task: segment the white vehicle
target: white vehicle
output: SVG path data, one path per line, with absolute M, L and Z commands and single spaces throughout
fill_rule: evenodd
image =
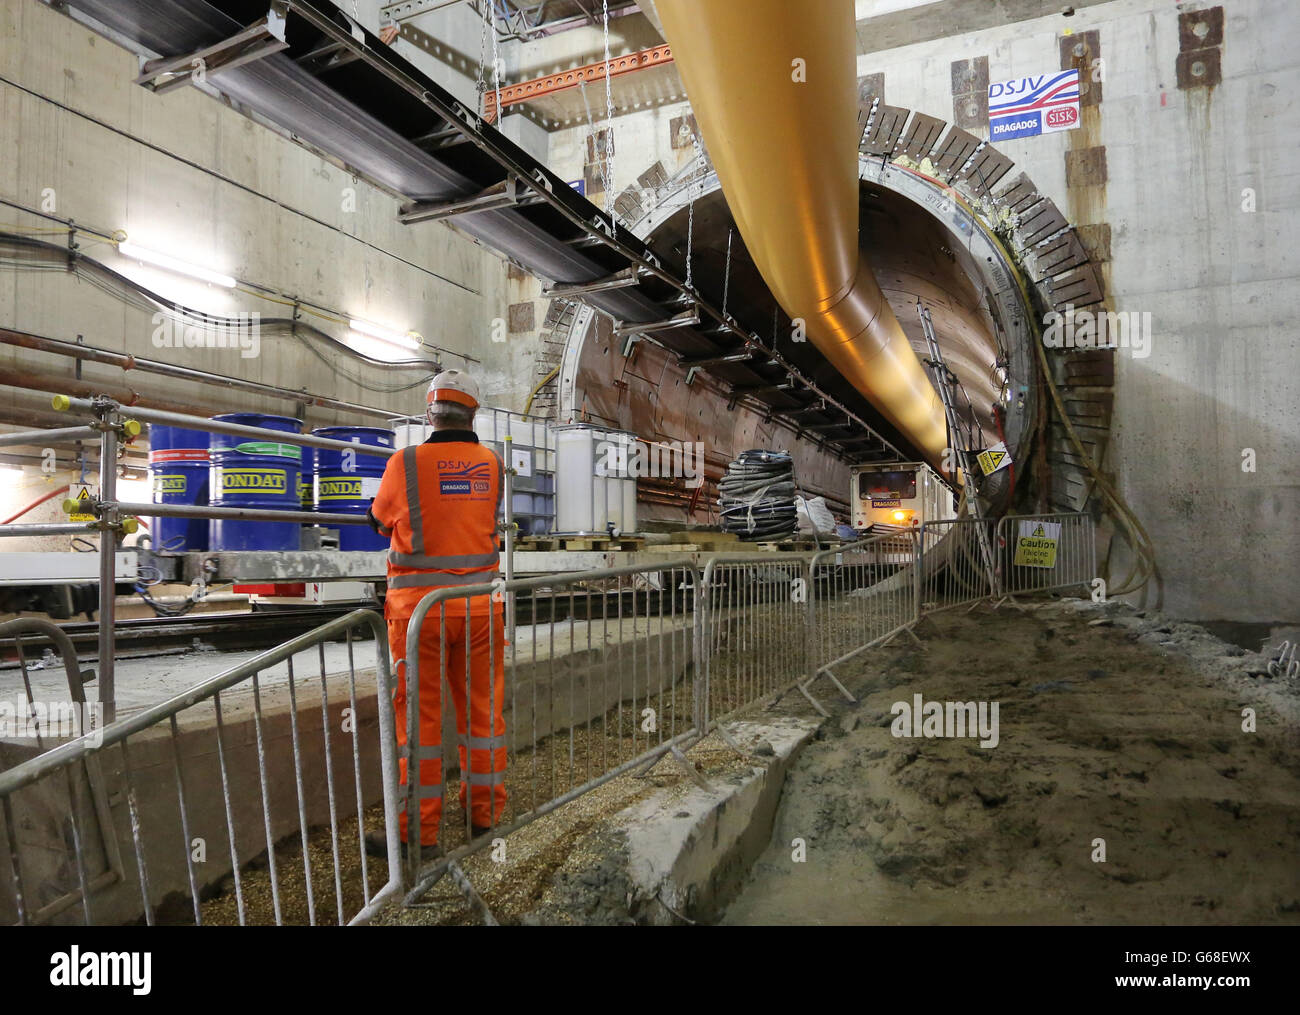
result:
M 851 469 L 851 485 L 850 498 L 853 528 L 860 532 L 872 529 L 918 526 L 922 523 L 955 517 L 954 493 L 927 464 L 913 463 L 888 463 L 856 466 Z

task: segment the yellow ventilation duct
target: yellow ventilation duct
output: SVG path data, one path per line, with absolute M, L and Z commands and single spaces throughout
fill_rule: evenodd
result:
M 947 443 L 943 405 L 858 248 L 859 204 L 855 17 L 853 0 L 657 0 L 656 7 L 733 216 L 756 265 L 784 310 L 793 318 L 804 318 L 810 339 L 840 373 L 937 466 Z

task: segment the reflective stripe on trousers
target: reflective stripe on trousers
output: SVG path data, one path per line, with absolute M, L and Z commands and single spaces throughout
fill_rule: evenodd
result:
M 419 734 L 419 788 L 420 840 L 425 846 L 437 842 L 443 802 L 442 727 L 442 680 L 439 675 L 443 628 L 445 623 L 446 684 L 450 689 L 455 710 L 460 770 L 468 775 L 460 781 L 460 804 L 465 807 L 468 783 L 472 824 L 483 826 L 500 822 L 506 799 L 504 780 L 507 761 L 504 714 L 504 627 L 500 606 L 488 613 L 455 616 L 453 604 L 449 602 L 444 622 L 436 609 L 427 615 L 420 643 Z M 395 710 L 398 745 L 406 745 L 407 705 L 405 656 L 408 618 L 388 620 L 389 643 L 397 679 Z M 407 817 L 404 803 L 399 817 L 402 842 L 407 840 Z M 399 760 L 400 780 L 404 787 L 407 781 L 407 760 Z M 466 721 L 467 663 L 469 690 L 468 729 Z M 489 667 L 489 641 L 496 663 Z

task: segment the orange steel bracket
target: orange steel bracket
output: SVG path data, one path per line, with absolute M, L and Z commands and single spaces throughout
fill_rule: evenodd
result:
M 665 44 L 638 52 L 624 55 L 595 63 L 500 88 L 501 107 L 506 107 L 579 86 L 586 83 L 603 80 L 606 76 L 606 67 L 610 78 L 656 66 L 666 65 L 673 62 L 671 47 Z M 484 96 L 484 120 L 495 123 L 497 114 L 497 93 L 495 88 L 489 87 Z

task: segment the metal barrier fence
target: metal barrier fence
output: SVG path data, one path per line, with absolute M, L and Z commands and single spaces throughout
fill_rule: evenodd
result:
M 994 522 L 970 517 L 923 522 L 919 534 L 919 609 L 921 613 L 935 612 L 963 605 L 969 605 L 998 594 L 994 578 L 985 562 L 984 550 L 992 545 Z
M 1094 526 L 1091 517 L 1081 513 L 1051 513 L 1047 514 L 1003 516 L 997 523 L 994 543 L 998 560 L 999 594 L 1005 596 L 1065 590 L 1081 586 L 1086 587 L 1097 577 Z
M 380 904 L 401 891 L 396 804 L 397 762 L 384 623 L 374 611 L 357 610 L 231 668 L 169 700 L 71 740 L 0 774 L 0 820 L 3 824 L 0 884 L 0 923 L 45 923 L 79 901 L 84 923 L 129 921 L 142 912 L 146 922 L 191 922 L 165 903 L 187 893 L 194 923 L 203 923 L 202 891 L 227 874 L 232 878 L 237 922 L 330 922 L 365 922 Z M 389 877 L 377 890 L 364 850 L 362 812 L 380 795 L 384 801 Z M 375 638 L 374 686 L 359 689 L 353 631 L 368 628 Z M 93 799 L 100 764 L 125 801 L 128 821 L 115 821 L 107 804 Z M 328 686 L 325 643 L 342 637 L 346 642 L 346 688 Z M 319 677 L 296 679 L 294 657 L 316 649 Z M 320 724 L 304 720 L 314 707 L 297 708 L 310 683 L 319 683 Z M 134 871 L 126 872 L 119 861 L 119 830 L 129 829 Z M 283 684 L 276 673 L 268 683 L 258 676 L 284 663 Z M 285 899 L 305 904 L 305 911 L 289 911 Z M 248 870 L 250 859 L 264 865 L 265 875 Z
M 918 617 L 916 553 L 919 532 L 890 532 L 832 552 L 709 559 L 701 572 L 688 560 L 435 589 L 392 632 L 404 785 L 403 839 L 445 850 L 440 856 L 413 848 L 405 850 L 406 904 L 415 904 L 447 873 L 485 922 L 493 917 L 460 866 L 461 861 L 550 812 L 621 775 L 644 771 L 668 754 L 678 759 L 692 778 L 700 778 L 683 753 L 714 729 L 731 742 L 721 722 L 771 695 L 797 687 L 822 714 L 828 714 L 807 688 L 823 673 L 849 696 L 829 668 L 908 629 Z M 504 616 L 517 618 L 514 638 L 506 645 Z
M 14 742 L 32 741 L 38 754 L 46 751 L 46 738 L 75 737 L 92 733 L 102 722 L 102 712 L 86 702 L 84 683 L 95 678 L 93 672 L 82 670 L 70 637 L 56 625 L 40 618 L 18 618 L 0 624 L 0 643 L 12 638 L 26 698 L 26 708 L 13 708 L 14 722 L 21 720 L 22 729 L 0 730 L 0 738 L 11 738 L 7 751 L 0 743 L 0 765 L 8 764 L 7 754 L 14 749 Z M 115 836 L 104 841 L 103 870 L 62 890 L 46 890 L 41 897 L 31 922 L 46 922 L 83 900 L 87 893 L 100 891 L 122 878 L 121 856 Z M 58 650 L 57 660 L 61 661 L 68 689 L 67 699 L 53 697 L 52 688 L 41 694 L 34 691 L 27 656 L 27 637 L 37 644 L 47 640 Z M 110 809 L 102 769 L 96 756 L 82 759 L 79 779 L 70 768 L 65 769 L 65 784 L 71 800 L 88 792 L 96 821 L 104 828 L 110 825 Z M 6 826 L 12 826 L 5 798 L 0 803 Z M 52 652 L 41 660 L 56 662 Z
M 648 767 L 669 753 L 684 761 L 682 747 L 698 739 L 706 682 L 700 679 L 704 614 L 697 607 L 701 576 L 690 560 L 665 562 L 435 590 L 421 600 L 407 624 L 393 633 L 405 646 L 396 666 L 405 781 L 415 760 L 421 776 L 406 795 L 404 821 L 408 842 L 435 841 L 428 826 L 438 823 L 437 843 L 453 847 L 423 872 L 419 849 L 406 850 L 407 903 L 414 903 L 447 872 L 488 922 L 492 917 L 457 864 L 461 859 L 620 775 Z M 515 638 L 505 646 L 504 615 L 509 610 L 516 618 Z M 438 681 L 420 675 L 436 666 Z
M 812 633 L 815 656 L 808 682 L 800 687 L 805 692 L 817 677 L 825 675 L 849 701 L 855 700 L 831 669 L 909 629 L 919 618 L 918 551 L 921 543 L 919 530 L 891 532 L 813 555 L 809 564 L 809 628 Z
M 695 719 L 699 729 L 706 732 L 739 710 L 791 686 L 808 672 L 812 649 L 808 593 L 808 558 L 801 554 L 770 555 L 708 560 L 702 574 L 702 624 L 705 636 L 700 668 L 704 675 L 706 693 L 701 696 L 702 709 Z

